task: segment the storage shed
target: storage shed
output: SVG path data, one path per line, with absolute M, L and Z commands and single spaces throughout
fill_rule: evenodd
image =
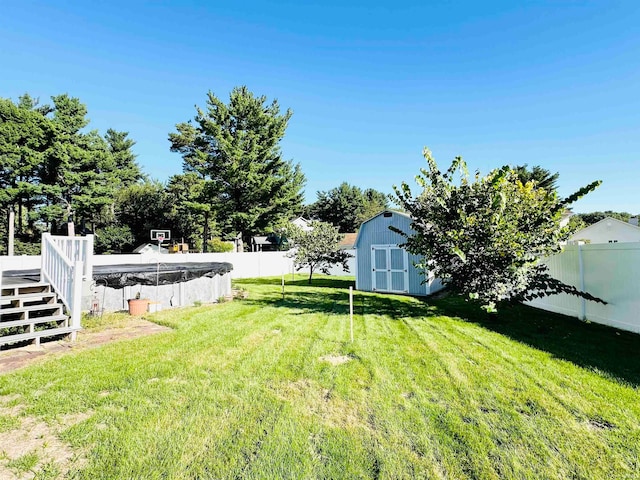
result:
M 414 266 L 424 257 L 411 254 L 398 246 L 406 241 L 403 236 L 389 229 L 390 225 L 409 234 L 413 233 L 411 226 L 411 217 L 405 213 L 389 210 L 384 210 L 361 225 L 355 244 L 356 254 L 356 289 L 364 291 L 396 293 L 414 295 L 428 295 L 442 289 L 442 282 L 430 274 Z

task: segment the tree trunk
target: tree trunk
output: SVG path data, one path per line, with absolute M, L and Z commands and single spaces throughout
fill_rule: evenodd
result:
M 204 218 L 203 233 L 203 244 L 202 249 L 203 253 L 207 253 L 209 229 L 208 227 L 209 225 L 209 212 L 205 212 Z
M 243 237 L 241 232 L 239 233 L 238 233 L 236 241 L 237 241 L 237 252 L 241 253 L 244 252 L 244 242 Z
M 7 256 L 14 256 L 14 248 L 15 226 L 15 213 L 13 205 L 9 206 L 8 225 L 8 235 Z
M 311 285 L 312 280 L 313 268 L 314 267 L 310 266 L 310 273 L 308 281 L 308 284 Z
M 23 201 L 21 197 L 19 197 L 18 200 L 18 230 L 19 234 L 23 234 L 24 233 L 23 222 Z

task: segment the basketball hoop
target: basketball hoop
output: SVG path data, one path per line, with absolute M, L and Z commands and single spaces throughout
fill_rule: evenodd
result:
M 160 243 L 164 242 L 162 241 L 170 240 L 171 236 L 170 230 L 165 230 L 151 229 L 150 234 L 151 240 L 156 241 Z

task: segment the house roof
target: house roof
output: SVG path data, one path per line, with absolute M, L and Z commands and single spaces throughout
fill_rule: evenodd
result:
M 133 253 L 137 253 L 141 254 L 146 253 L 168 253 L 168 249 L 162 247 L 158 247 L 158 244 L 146 243 L 139 246 L 135 249 L 134 248 Z
M 640 233 L 640 227 L 634 225 L 611 217 L 605 217 L 605 218 L 574 233 L 571 237 L 572 239 L 579 238 L 585 234 L 583 233 L 588 233 L 592 231 L 600 229 L 604 226 L 609 227 L 614 225 L 620 228 L 624 228 L 631 232 Z
M 346 233 L 345 235 L 344 233 L 344 238 L 340 241 L 339 246 L 340 249 L 351 249 L 354 247 L 356 239 L 357 239 L 357 233 Z
M 258 245 L 273 245 L 277 243 L 273 241 L 273 237 L 269 236 L 256 236 L 252 237 L 252 243 Z

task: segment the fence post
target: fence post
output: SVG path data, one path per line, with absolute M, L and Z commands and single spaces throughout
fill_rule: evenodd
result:
M 93 265 L 94 236 L 91 234 L 86 236 L 85 254 L 84 275 L 85 279 L 91 282 L 93 279 L 92 273 Z
M 44 282 L 45 280 L 46 257 L 46 248 L 47 236 L 51 234 L 45 232 L 45 233 L 42 234 L 41 241 L 41 265 L 40 282 Z
M 583 258 L 582 245 L 578 243 L 578 255 L 580 283 L 580 291 L 585 293 L 584 263 Z M 584 321 L 586 318 L 586 299 L 583 297 L 581 297 L 581 309 L 579 319 Z
M 73 276 L 73 295 L 71 303 L 71 325 L 74 329 L 80 329 L 81 327 L 81 311 L 82 289 L 83 267 L 83 261 L 76 261 L 74 265 Z M 75 341 L 77 334 L 76 330 L 71 333 L 71 340 Z

